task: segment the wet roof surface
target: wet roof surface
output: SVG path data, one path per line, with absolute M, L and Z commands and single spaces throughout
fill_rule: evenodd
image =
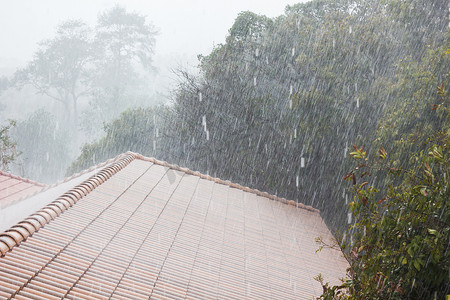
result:
M 275 200 L 201 176 L 149 160 L 128 157 L 126 162 L 96 175 L 79 190 L 74 189 L 69 193 L 78 199 L 72 200 L 64 195 L 39 212 L 16 225 L 0 236 L 0 249 L 4 257 L 0 258 L 0 298 L 35 299 L 116 298 L 130 299 L 157 298 L 175 299 L 179 298 L 228 299 L 237 298 L 310 299 L 314 295 L 320 295 L 322 287 L 312 278 L 320 273 L 328 280 L 337 283 L 339 278 L 344 276 L 347 263 L 339 251 L 328 249 L 316 254 L 315 238 L 321 236 L 326 239 L 332 238 L 319 213 Z
M 10 205 L 39 191 L 43 189 L 46 185 L 36 182 L 17 176 L 1 171 L 0 172 L 0 209 Z

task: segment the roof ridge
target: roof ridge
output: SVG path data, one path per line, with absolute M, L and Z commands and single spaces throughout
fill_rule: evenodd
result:
M 258 189 L 253 189 L 249 187 L 234 183 L 228 180 L 223 180 L 219 178 L 203 174 L 198 171 L 194 171 L 187 168 L 181 167 L 175 164 L 170 164 L 165 161 L 160 161 L 153 157 L 146 157 L 140 154 L 129 151 L 128 153 L 132 155 L 136 158 L 142 160 L 151 162 L 155 164 L 167 167 L 176 170 L 208 180 L 213 181 L 217 183 L 225 185 L 250 193 L 276 201 L 277 201 L 313 212 L 320 213 L 320 210 L 296 201 L 292 200 L 287 200 L 286 198 L 280 197 L 270 194 L 266 192 L 259 191 Z
M 46 186 L 41 192 L 101 167 L 106 165 L 111 164 L 89 178 L 68 191 L 41 209 L 0 234 L 0 256 L 4 256 L 16 246 L 20 245 L 20 243 L 61 214 L 98 186 L 105 182 L 135 159 L 146 161 L 159 165 L 207 180 L 234 188 L 263 197 L 309 211 L 316 213 L 321 213 L 318 209 L 312 207 L 295 201 L 280 197 L 229 181 L 203 174 L 198 171 L 193 171 L 187 168 L 181 167 L 175 164 L 170 164 L 165 161 L 160 161 L 153 157 L 146 157 L 138 153 L 128 151 L 104 162 L 96 165 L 50 186 Z
M 0 175 L 6 176 L 9 177 L 13 179 L 15 179 L 28 183 L 43 187 L 45 187 L 48 185 L 41 183 L 40 183 L 36 181 L 31 180 L 27 178 L 26 178 L 16 175 L 6 172 L 0 170 Z
M 105 166 L 116 161 L 120 159 L 130 153 L 126 152 L 128 153 L 123 153 L 115 157 L 98 164 L 67 177 L 63 178 L 55 183 L 49 185 L 40 183 L 15 175 L 1 171 L 0 172 L 1 175 L 9 176 L 9 177 L 25 181 L 32 184 L 36 184 L 43 187 L 43 188 L 28 195 L 15 200 L 7 204 L 8 207 L 19 202 L 27 198 L 32 197 L 42 192 L 44 192 L 50 189 L 58 186 L 69 181 L 88 173 Z
M 103 183 L 134 160 L 135 156 L 131 153 L 126 152 L 100 165 L 104 165 L 114 161 L 111 165 L 104 168 L 89 178 L 68 191 L 50 203 L 4 232 L 0 234 L 0 257 L 4 255 L 41 228 L 61 214 L 98 186 Z

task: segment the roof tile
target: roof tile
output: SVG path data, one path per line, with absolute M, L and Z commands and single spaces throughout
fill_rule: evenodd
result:
M 14 284 L 16 296 L 53 297 L 66 293 L 67 298 L 171 298 L 243 298 L 286 298 L 312 297 L 321 287 L 311 279 L 320 271 L 336 279 L 345 273 L 346 261 L 330 250 L 319 254 L 315 253 L 314 238 L 320 235 L 332 238 L 316 209 L 246 187 L 133 153 L 128 153 L 109 161 L 110 165 L 17 225 L 0 237 L 0 251 L 5 257 L 0 260 L 0 278 L 6 278 Z M 17 256 L 25 256 L 23 269 L 18 268 Z M 8 250 L 21 243 L 20 247 L 7 254 Z M 31 259 L 34 252 L 37 259 Z

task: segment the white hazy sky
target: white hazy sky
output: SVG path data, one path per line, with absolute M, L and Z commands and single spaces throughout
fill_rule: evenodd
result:
M 29 60 L 36 49 L 37 42 L 53 36 L 57 25 L 68 19 L 81 19 L 91 25 L 95 23 L 98 13 L 118 4 L 124 6 L 129 10 L 148 16 L 148 18 L 159 31 L 157 38 L 155 61 L 159 57 L 171 57 L 191 59 L 198 54 L 206 54 L 210 52 L 214 44 L 223 43 L 228 30 L 239 12 L 247 10 L 273 17 L 283 14 L 286 5 L 301 2 L 305 0 L 158 0 L 127 0 L 117 1 L 95 0 L 0 0 L 0 68 L 11 67 L 15 64 L 22 64 Z

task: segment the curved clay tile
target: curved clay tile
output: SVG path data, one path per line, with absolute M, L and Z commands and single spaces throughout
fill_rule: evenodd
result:
M 111 165 L 75 187 L 59 197 L 54 201 L 50 203 L 43 208 L 12 227 L 0 235 L 0 248 L 1 256 L 3 256 L 14 247 L 18 245 L 27 238 L 65 211 L 90 192 L 94 188 L 104 182 L 127 165 L 134 159 L 133 155 L 129 153 L 120 157 L 122 158 Z

